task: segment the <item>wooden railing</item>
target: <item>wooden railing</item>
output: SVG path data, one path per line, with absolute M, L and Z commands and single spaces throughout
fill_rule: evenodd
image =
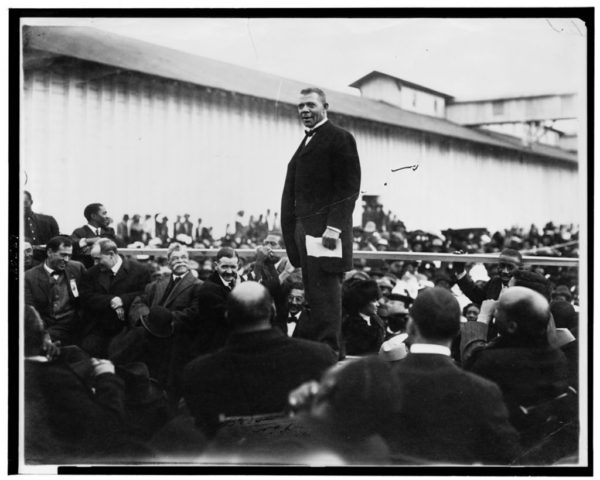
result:
M 372 251 L 353 251 L 354 258 L 394 260 L 427 261 L 492 263 L 497 261 L 499 254 L 465 254 L 418 252 Z M 546 266 L 552 266 L 575 267 L 579 266 L 579 259 L 575 258 L 534 256 L 523 256 L 523 264 Z M 128 248 L 120 248 L 119 253 L 126 255 L 135 255 L 166 256 L 167 248 L 142 248 L 138 249 Z M 192 248 L 188 248 L 188 252 L 192 255 L 201 255 L 209 257 L 215 256 L 219 249 Z M 239 256 L 243 258 L 250 257 L 256 254 L 255 249 L 235 249 Z M 281 249 L 277 249 L 273 251 L 277 255 L 285 255 L 285 250 Z

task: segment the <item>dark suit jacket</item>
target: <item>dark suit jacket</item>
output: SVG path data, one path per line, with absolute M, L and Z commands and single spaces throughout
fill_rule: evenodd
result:
M 477 286 L 468 273 L 457 281 L 458 285 L 463 293 L 474 303 L 481 305 L 483 300 L 490 299 L 497 300 L 502 290 L 502 279 L 498 276 L 493 277 L 482 287 Z
M 448 357 L 438 354 L 411 354 L 394 364 L 392 371 L 397 390 L 396 401 L 397 409 L 381 434 L 390 447 L 392 453 L 420 458 L 431 461 L 466 464 L 481 462 L 488 464 L 505 464 L 517 455 L 518 435 L 508 420 L 508 414 L 499 389 L 495 384 L 478 376 L 462 370 Z
M 217 272 L 213 272 L 199 289 L 198 298 L 199 320 L 199 331 L 194 340 L 192 348 L 192 352 L 195 356 L 215 351 L 224 346 L 231 330 L 228 322 L 225 317 L 225 303 L 230 291 L 222 282 Z M 241 281 L 238 277 L 238 282 Z
M 382 320 L 376 315 L 370 317 L 371 326 L 358 314 L 353 314 L 345 318 L 342 325 L 342 330 L 344 349 L 344 353 L 348 355 L 362 355 L 378 352 L 385 337 L 385 326 Z
M 289 162 L 282 196 L 281 217 L 281 226 L 287 253 L 290 261 L 296 267 L 301 266 L 301 253 L 294 237 L 297 219 L 301 221 L 307 234 L 320 238 L 328 225 L 341 230 L 342 250 L 343 259 L 328 257 L 318 259 L 323 270 L 338 273 L 352 269 L 352 215 L 355 202 L 359 195 L 361 174 L 358 154 L 354 137 L 347 131 L 338 127 L 327 121 L 316 132 L 305 148 L 303 141 Z
M 50 279 L 44 267 L 43 263 L 25 272 L 25 303 L 34 307 L 38 312 L 42 318 L 47 329 L 52 337 L 54 328 L 65 329 L 73 332 L 77 329 L 79 316 L 77 311 L 79 307 L 79 298 L 75 297 L 70 286 L 71 280 L 74 280 L 78 289 L 83 275 L 85 271 L 85 267 L 80 263 L 76 261 L 71 261 L 66 264 L 65 275 L 67 280 L 69 297 L 76 314 L 65 323 L 58 325 L 52 314 L 50 292 Z
M 496 383 L 500 388 L 514 423 L 519 418 L 520 406 L 528 407 L 550 400 L 563 393 L 567 390 L 569 373 L 566 357 L 559 349 L 548 346 L 535 347 L 520 343 L 508 337 L 497 337 L 494 341 L 476 346 L 463 361 L 463 367 Z M 486 335 L 485 329 L 477 328 L 479 325 L 464 325 L 462 332 L 462 344 L 465 348 L 477 339 L 485 339 Z M 481 322 L 466 322 L 468 324 Z
M 154 306 L 162 306 L 168 309 L 172 312 L 176 329 L 194 332 L 198 330 L 198 294 L 202 282 L 196 278 L 189 271 L 173 288 L 167 297 L 162 301 L 164 295 L 171 280 L 171 277 L 161 278 L 147 285 L 143 294 L 135 298 L 129 311 L 129 317 L 134 321 L 149 313 L 149 309 Z
M 129 318 L 134 322 L 142 316 L 149 314 L 149 307 L 158 306 L 163 306 L 171 311 L 175 330 L 173 336 L 169 342 L 172 353 L 167 360 L 167 366 L 168 374 L 160 378 L 156 377 L 168 390 L 170 395 L 178 400 L 181 394 L 181 378 L 183 367 L 196 356 L 197 337 L 204 334 L 201 328 L 199 313 L 199 304 L 201 281 L 195 278 L 189 271 L 173 288 L 166 298 L 162 300 L 171 280 L 170 277 L 160 279 L 149 284 L 146 288 L 144 294 L 135 299 L 130 309 Z
M 31 212 L 32 221 L 35 229 L 35 241 L 32 237 L 32 233 L 29 227 L 29 225 L 26 219 L 24 219 L 24 228 L 25 240 L 30 242 L 33 245 L 44 245 L 52 238 L 59 235 L 59 228 L 57 222 L 54 217 L 47 215 Z
M 86 271 L 82 277 L 81 294 L 81 300 L 84 311 L 84 321 L 89 325 L 90 329 L 102 331 L 108 336 L 113 336 L 123 328 L 124 323 L 119 320 L 115 312 L 110 306 L 111 299 L 116 296 L 122 299 L 125 312 L 128 312 L 133 301 L 137 296 L 141 295 L 145 287 L 150 282 L 150 274 L 148 269 L 139 263 L 131 260 L 123 259 L 123 263 L 116 276 L 111 279 L 111 272 L 101 270 L 99 265 L 95 265 Z
M 188 364 L 184 373 L 184 396 L 187 404 L 198 425 L 209 434 L 213 433 L 220 413 L 228 415 L 249 415 L 279 412 L 286 409 L 288 394 L 291 390 L 304 382 L 319 378 L 323 371 L 334 363 L 336 359 L 329 347 L 315 342 L 289 338 L 277 329 L 232 335 L 224 348 L 215 353 L 199 357 Z
M 60 459 L 101 458 L 101 454 L 118 453 L 122 446 L 123 435 L 125 431 L 125 412 L 124 399 L 125 393 L 123 381 L 114 374 L 106 373 L 93 378 L 92 383 L 95 391 L 91 389 L 87 379 L 80 376 L 61 355 L 56 361 L 41 363 L 25 360 L 25 432 L 26 456 L 48 464 Z
M 93 238 L 97 237 L 96 233 L 91 230 L 87 225 L 85 225 L 74 230 L 71 236 L 74 243 L 73 248 L 73 258 L 81 262 L 88 268 L 92 267 L 94 264 L 93 260 L 89 254 L 89 250 L 86 248 L 82 249 L 79 245 L 79 241 L 83 238 Z M 118 240 L 115 234 L 114 229 L 110 228 L 101 227 L 101 231 L 100 238 L 108 238 L 114 241 L 118 246 L 122 246 L 122 242 Z

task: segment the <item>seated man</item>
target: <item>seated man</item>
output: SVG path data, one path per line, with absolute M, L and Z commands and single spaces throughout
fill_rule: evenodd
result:
M 491 382 L 459 368 L 450 357 L 450 346 L 454 337 L 458 334 L 460 323 L 460 307 L 452 293 L 440 287 L 421 290 L 411 307 L 408 331 L 413 338 L 409 355 L 392 365 L 392 375 L 397 387 L 394 412 L 383 427 L 381 434 L 390 447 L 392 455 L 416 457 L 431 462 L 466 464 L 478 463 L 495 464 L 506 464 L 516 456 L 518 437 L 508 420 L 508 414 L 498 387 Z
M 72 249 L 72 242 L 70 238 L 65 236 L 57 236 L 49 240 L 46 245 L 46 260 L 41 264 L 25 272 L 25 303 L 36 308 L 52 341 L 60 341 L 62 345 L 68 345 L 76 342 L 80 327 L 79 302 L 79 291 L 78 287 L 85 269 L 81 262 L 71 261 Z
M 94 261 L 91 255 L 91 249 L 98 239 L 103 238 L 108 238 L 116 242 L 116 236 L 113 229 L 109 226 L 110 220 L 106 208 L 100 203 L 93 203 L 86 206 L 84 210 L 84 214 L 87 224 L 79 228 L 75 229 L 71 235 L 74 243 L 74 258 L 84 264 L 88 268 L 94 265 Z
M 286 282 L 284 286 L 284 291 L 288 293 L 285 296 L 285 301 L 282 308 L 277 309 L 277 326 L 290 337 L 302 338 L 302 330 L 306 328 L 310 323 L 309 314 L 306 308 L 304 286 L 302 282 L 296 281 L 290 283 Z
M 188 249 L 179 243 L 172 243 L 169 247 L 167 253 L 167 260 L 172 273 L 170 276 L 161 278 L 149 284 L 142 295 L 134 299 L 129 312 L 131 322 L 135 324 L 148 315 L 151 307 L 164 307 L 171 312 L 173 332 L 172 348 L 173 356 L 169 361 L 173 363 L 170 369 L 169 383 L 162 385 L 168 390 L 170 395 L 176 395 L 171 400 L 176 402 L 180 397 L 181 372 L 186 363 L 193 359 L 194 355 L 192 350 L 195 338 L 201 333 L 200 328 L 198 310 L 199 293 L 202 282 L 193 275 L 190 267 Z
M 28 463 L 81 463 L 85 461 L 97 461 L 108 456 L 123 454 L 125 442 L 125 412 L 124 408 L 125 390 L 123 381 L 115 375 L 114 365 L 108 360 L 90 359 L 83 355 L 80 363 L 87 359 L 87 368 L 73 368 L 65 348 L 54 360 L 43 355 L 45 331 L 42 321 L 33 307 L 26 305 L 24 330 L 25 334 L 24 397 L 25 403 L 25 458 Z
M 511 416 L 511 421 L 520 432 L 524 443 L 536 440 L 526 431 L 533 432 L 536 426 L 531 423 L 532 416 L 522 415 L 533 407 L 551 402 L 568 392 L 568 367 L 565 355 L 558 348 L 548 345 L 547 330 L 550 314 L 549 303 L 542 295 L 528 288 L 515 286 L 503 292 L 497 302 L 490 301 L 484 302 L 477 322 L 469 322 L 464 325 L 461 345 L 463 364 L 465 368 L 493 381 L 500 387 Z M 488 325 L 493 314 L 500 335 L 490 342 L 486 342 Z M 556 415 L 566 418 L 570 414 L 568 405 L 558 401 Z
M 270 325 L 275 312 L 271 296 L 263 286 L 255 282 L 245 282 L 235 288 L 229 297 L 226 306 L 227 316 L 233 331 L 225 347 L 217 352 L 199 357 L 189 363 L 184 372 L 184 398 L 198 426 L 210 436 L 217 430 L 220 414 L 231 416 L 264 414 L 284 411 L 286 407 L 288 394 L 291 390 L 304 382 L 319 378 L 322 372 L 337 360 L 328 346 L 310 341 L 289 338 L 282 332 Z
M 134 261 L 122 258 L 118 253 L 116 244 L 110 239 L 104 238 L 97 241 L 91 249 L 91 255 L 96 264 L 83 274 L 81 288 L 81 300 L 83 308 L 84 334 L 81 347 L 91 355 L 106 359 L 108 344 L 112 338 L 120 332 L 125 325 L 127 313 L 134 299 L 141 294 L 150 280 L 150 272 L 146 267 Z
M 230 331 L 225 314 L 225 303 L 230 292 L 241 279 L 238 273 L 239 259 L 235 250 L 229 247 L 223 247 L 217 251 L 214 263 L 214 270 L 200 288 L 198 296 L 200 329 L 199 334 L 194 339 L 191 349 L 193 356 L 215 351 L 224 346 Z

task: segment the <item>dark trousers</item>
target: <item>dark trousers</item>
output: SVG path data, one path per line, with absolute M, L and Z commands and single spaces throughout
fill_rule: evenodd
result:
M 296 242 L 300 250 L 302 275 L 305 291 L 305 296 L 310 312 L 311 328 L 307 329 L 308 334 L 304 338 L 328 344 L 339 356 L 340 350 L 341 325 L 342 305 L 341 298 L 342 274 L 329 272 L 322 269 L 319 264 L 319 259 L 315 257 L 308 257 L 306 253 L 305 231 L 301 223 L 297 221 L 295 233 Z

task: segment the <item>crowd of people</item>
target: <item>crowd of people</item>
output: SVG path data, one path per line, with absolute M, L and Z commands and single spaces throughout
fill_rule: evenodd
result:
M 24 350 L 25 354 L 25 458 L 30 464 L 124 462 L 270 463 L 300 465 L 522 465 L 577 462 L 579 434 L 578 268 L 525 266 L 523 254 L 577 256 L 577 227 L 548 223 L 542 230 L 513 228 L 491 234 L 485 229 L 408 232 L 402 222 L 379 207 L 364 206 L 363 227 L 353 229 L 356 250 L 498 253 L 498 260 L 485 265 L 466 263 L 459 253 L 455 262 L 396 261 L 354 259 L 353 268 L 344 274 L 342 289 L 343 318 L 339 353 L 326 343 L 311 340 L 318 321 L 307 302 L 301 271 L 279 252 L 284 247 L 276 213 L 247 218 L 241 210 L 223 238 L 215 239 L 200 219 L 195 227 L 187 214 L 170 226 L 166 217 L 132 215 L 113 228 L 106 207 L 98 202 L 84 207 L 85 226 L 62 235 L 55 219 L 32 211 L 32 196 L 25 192 Z M 164 256 L 119 254 L 119 248 L 140 244 L 169 248 Z M 189 247 L 214 248 L 214 255 L 191 257 Z M 235 248 L 254 248 L 253 257 L 240 259 Z

